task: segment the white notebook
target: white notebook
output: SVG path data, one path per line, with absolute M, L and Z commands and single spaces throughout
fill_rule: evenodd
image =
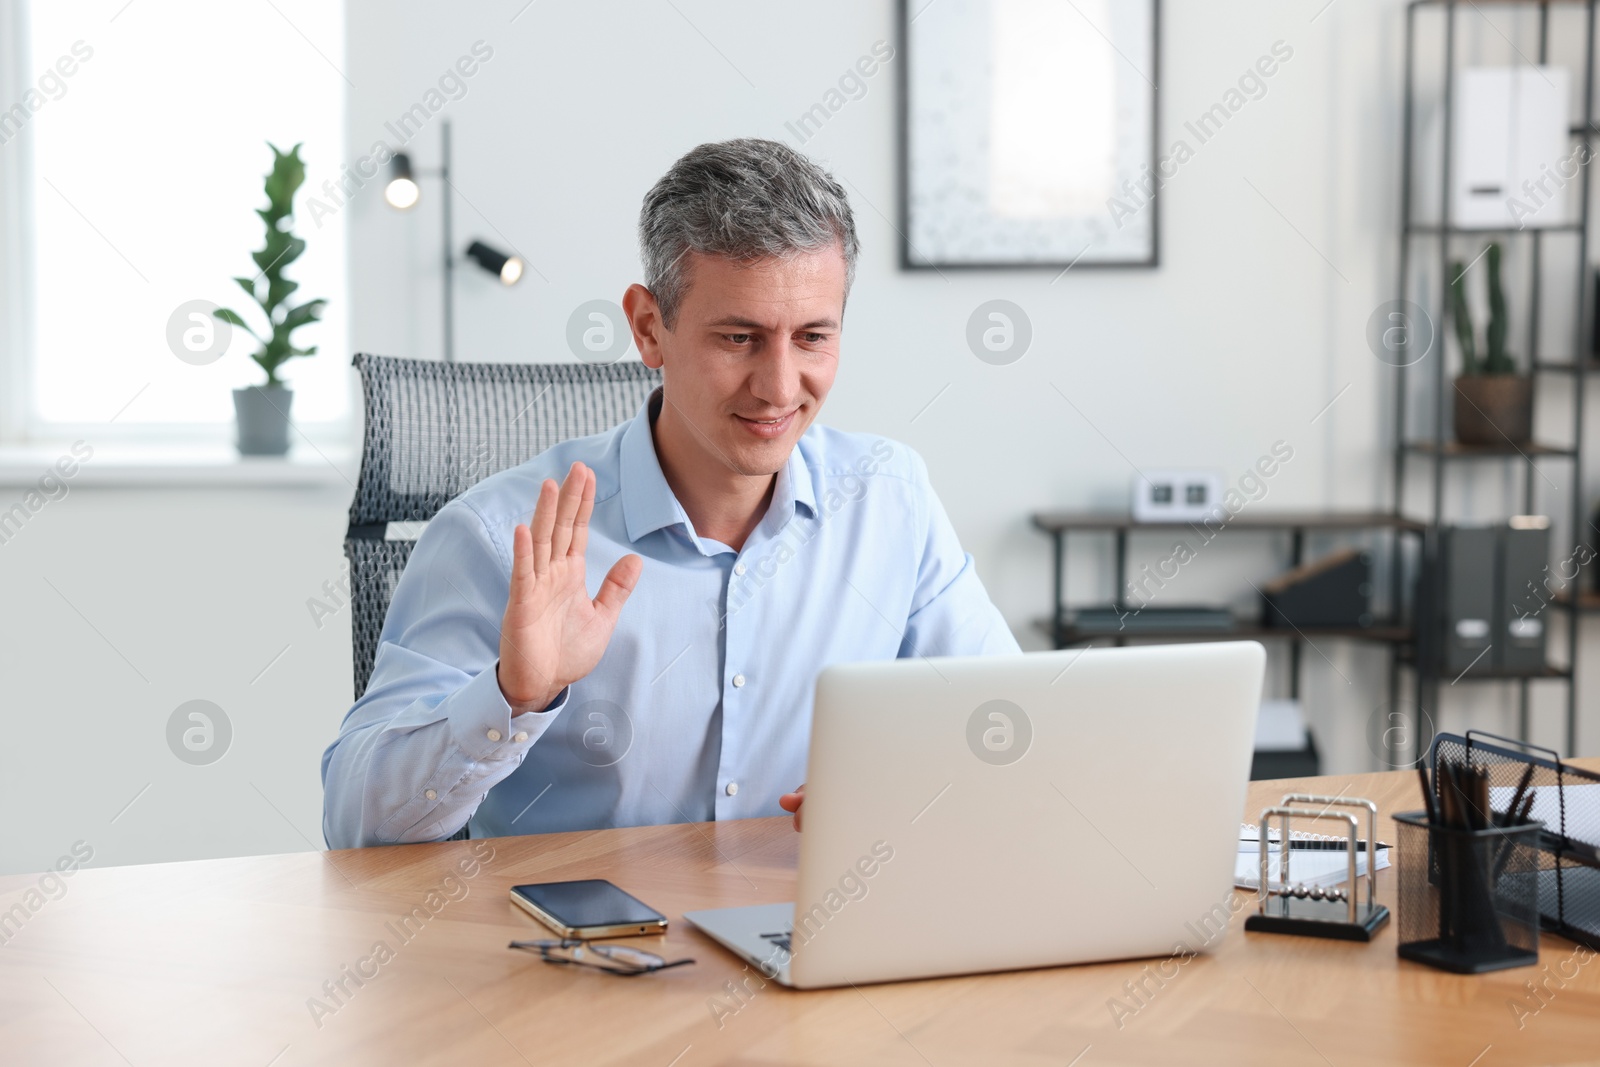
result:
M 1293 883 L 1326 888 L 1346 881 L 1348 876 L 1348 856 L 1346 851 L 1294 850 L 1291 856 L 1290 873 Z M 1253 824 L 1241 824 L 1234 883 L 1237 888 L 1259 889 L 1259 829 Z M 1279 830 L 1271 830 L 1269 834 L 1269 882 L 1281 882 L 1281 845 L 1270 844 L 1282 840 Z M 1303 831 L 1292 831 L 1290 840 L 1347 841 L 1345 836 L 1315 834 Z M 1377 870 L 1390 867 L 1389 849 L 1380 847 L 1377 851 Z M 1357 878 L 1366 875 L 1367 853 L 1363 848 L 1357 855 Z
M 1565 825 L 1568 836 L 1592 844 L 1600 844 L 1600 795 L 1600 784 L 1575 785 L 1569 782 L 1564 787 L 1557 785 L 1533 786 L 1530 791 L 1534 798 L 1530 818 L 1544 823 L 1547 832 L 1561 834 L 1563 809 L 1566 817 Z M 1490 805 L 1494 811 L 1503 811 L 1508 808 L 1516 792 L 1514 787 L 1496 786 L 1490 788 Z

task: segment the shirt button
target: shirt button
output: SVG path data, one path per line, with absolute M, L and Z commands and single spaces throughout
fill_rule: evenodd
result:
M 525 742 L 528 738 L 528 734 L 524 731 L 520 731 L 513 736 L 512 740 L 518 743 Z
M 732 682 L 733 686 L 737 688 L 744 686 L 746 680 L 744 675 L 741 673 L 733 675 Z
M 739 786 L 737 782 L 729 782 L 726 787 L 725 791 L 728 796 L 736 796 L 739 790 Z
M 437 799 L 437 794 L 435 790 L 430 788 L 425 791 L 424 795 L 427 800 L 432 801 Z
M 495 729 L 491 728 L 487 730 L 486 736 L 489 741 L 494 742 L 499 742 L 502 737 L 501 733 Z
M 735 563 L 733 570 L 735 575 L 741 576 L 745 574 L 747 569 L 746 564 L 742 561 Z

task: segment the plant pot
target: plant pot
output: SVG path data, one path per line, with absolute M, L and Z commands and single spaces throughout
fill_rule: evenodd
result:
M 253 386 L 233 391 L 237 429 L 237 448 L 242 455 L 285 455 L 289 447 L 289 417 L 293 394 L 287 387 L 278 386 Z
M 1531 377 L 1515 375 L 1458 376 L 1455 380 L 1454 411 L 1455 436 L 1460 443 L 1468 445 L 1524 444 L 1531 438 L 1533 389 Z

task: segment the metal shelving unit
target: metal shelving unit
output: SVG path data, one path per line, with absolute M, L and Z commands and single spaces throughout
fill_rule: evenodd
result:
M 1423 566 L 1438 558 L 1439 530 L 1444 517 L 1444 478 L 1451 465 L 1521 459 L 1523 512 L 1534 511 L 1534 463 L 1549 459 L 1570 464 L 1572 529 L 1581 531 L 1584 514 L 1582 480 L 1584 389 L 1589 372 L 1600 365 L 1583 351 L 1586 329 L 1590 192 L 1587 171 L 1578 182 L 1578 218 L 1560 225 L 1522 230 L 1461 228 L 1451 223 L 1451 162 L 1459 3 L 1455 0 L 1411 0 L 1406 15 L 1401 226 L 1399 256 L 1399 299 L 1407 301 L 1414 255 L 1421 264 L 1430 251 L 1437 254 L 1436 307 L 1431 311 L 1438 339 L 1431 379 L 1435 416 L 1432 438 L 1413 439 L 1407 431 L 1407 406 L 1411 393 L 1407 366 L 1398 366 L 1394 403 L 1396 442 L 1392 459 L 1394 514 L 1404 515 L 1409 464 L 1427 464 L 1431 478 L 1431 508 L 1423 533 Z M 1552 375 L 1571 378 L 1573 418 L 1571 445 L 1536 444 L 1483 447 L 1464 446 L 1445 438 L 1448 287 L 1453 238 L 1514 241 L 1530 253 L 1530 300 L 1527 312 L 1527 353 L 1536 391 Z M 1436 9 L 1444 24 L 1439 222 L 1417 222 L 1414 178 L 1417 22 L 1420 9 Z M 1539 353 L 1544 236 L 1553 233 L 1572 233 L 1576 249 L 1576 318 L 1571 340 L 1573 358 L 1542 360 Z M 1581 6 L 1584 10 L 1582 123 L 1571 127 L 1569 136 L 1592 150 L 1597 128 L 1594 112 L 1596 0 L 1468 0 L 1466 6 L 1476 18 L 1484 8 L 1538 10 L 1538 64 L 1549 62 L 1550 6 Z M 1566 685 L 1566 746 L 1569 754 L 1575 750 L 1577 713 L 1575 673 L 1578 649 L 1578 612 L 1568 612 L 1566 665 L 1548 665 L 1542 674 L 1466 674 L 1454 681 L 1510 680 L 1519 687 L 1519 735 L 1526 741 L 1529 730 L 1529 687 L 1533 680 L 1550 679 Z M 1438 708 L 1441 691 L 1438 658 L 1430 649 L 1431 622 L 1436 616 L 1428 582 L 1419 584 L 1415 614 L 1419 640 L 1409 656 L 1398 657 L 1413 669 L 1417 708 Z M 1391 569 L 1393 602 L 1401 595 L 1401 568 Z M 1430 740 L 1417 730 L 1419 758 Z
M 1144 625 L 1116 633 L 1077 628 L 1069 605 L 1066 581 L 1066 554 L 1070 535 L 1096 534 L 1113 538 L 1114 563 L 1112 608 L 1126 610 L 1127 560 L 1130 537 L 1142 534 L 1168 535 L 1185 531 L 1199 534 L 1203 543 L 1230 530 L 1235 537 L 1250 534 L 1289 534 L 1290 546 L 1285 568 L 1302 565 L 1307 535 L 1313 533 L 1390 531 L 1390 558 L 1399 559 L 1398 542 L 1402 536 L 1422 534 L 1427 527 L 1423 523 L 1385 512 L 1240 513 L 1207 536 L 1196 525 L 1182 522 L 1135 522 L 1129 515 L 1098 512 L 1053 511 L 1033 514 L 1032 525 L 1053 539 L 1053 615 L 1035 623 L 1057 649 L 1106 639 L 1119 646 L 1129 639 L 1217 641 L 1247 639 L 1288 641 L 1290 698 L 1298 698 L 1300 691 L 1300 667 L 1304 646 L 1318 638 L 1355 639 L 1389 646 L 1391 686 L 1394 690 L 1395 662 L 1404 649 L 1414 645 L 1414 629 L 1397 619 L 1375 619 L 1369 627 L 1270 628 L 1242 618 L 1226 629 L 1166 628 Z M 1391 601 L 1391 615 L 1399 612 L 1399 601 Z

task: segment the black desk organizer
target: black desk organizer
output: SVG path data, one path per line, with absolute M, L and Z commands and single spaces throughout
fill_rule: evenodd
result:
M 1600 792 L 1600 774 L 1565 765 L 1555 751 L 1471 729 L 1465 735 L 1437 734 L 1430 755 L 1434 783 L 1438 783 L 1440 761 L 1458 761 L 1485 768 L 1490 778 L 1491 807 L 1502 808 L 1509 793 L 1514 792 L 1530 765 L 1533 769 L 1530 787 L 1558 788 L 1560 801 L 1552 814 L 1543 804 L 1534 809 L 1533 818 L 1545 820 L 1536 842 L 1537 862 L 1524 876 L 1535 880 L 1541 928 L 1600 950 L 1600 802 L 1592 798 Z
M 1401 957 L 1457 973 L 1476 973 L 1537 964 L 1540 926 L 1536 884 L 1531 875 L 1538 870 L 1541 854 L 1535 842 L 1541 827 L 1536 823 L 1476 830 L 1446 826 L 1429 820 L 1426 812 L 1403 812 L 1392 815 L 1398 827 L 1398 953 Z

